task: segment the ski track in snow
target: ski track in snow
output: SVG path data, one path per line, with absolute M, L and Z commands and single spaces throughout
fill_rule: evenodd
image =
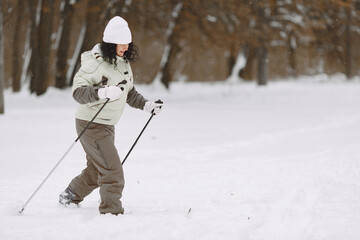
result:
M 80 207 L 63 207 L 58 204 L 58 195 L 85 166 L 84 154 L 80 144 L 76 145 L 28 205 L 23 214 L 17 212 L 76 138 L 73 117 L 77 104 L 72 100 L 70 90 L 49 89 L 45 96 L 35 97 L 25 92 L 17 93 L 5 92 L 5 115 L 0 116 L 0 200 L 0 239 L 141 239 L 272 240 L 336 240 L 340 239 L 353 240 L 360 239 L 358 227 L 360 223 L 360 85 L 359 81 L 341 82 L 313 82 L 305 81 L 273 82 L 265 87 L 257 87 L 247 83 L 232 82 L 209 84 L 200 83 L 174 83 L 169 92 L 156 85 L 138 85 L 137 89 L 146 97 L 153 100 L 162 99 L 166 104 L 161 115 L 154 117 L 125 164 L 124 168 L 126 184 L 122 199 L 125 209 L 124 216 L 98 215 L 99 194 L 97 189 L 83 201 Z M 147 113 L 127 107 L 122 118 L 116 128 L 116 141 L 120 156 L 124 157 L 149 117 Z

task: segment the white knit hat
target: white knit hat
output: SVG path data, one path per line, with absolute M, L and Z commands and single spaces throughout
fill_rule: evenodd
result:
M 108 23 L 104 31 L 103 37 L 103 41 L 107 43 L 120 44 L 126 44 L 131 43 L 132 39 L 131 32 L 128 26 L 128 23 L 122 18 L 118 16 L 114 16 Z

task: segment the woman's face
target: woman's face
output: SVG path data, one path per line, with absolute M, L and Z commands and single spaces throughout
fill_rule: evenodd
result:
M 117 44 L 116 49 L 116 53 L 119 57 L 123 57 L 124 56 L 124 52 L 128 50 L 128 48 L 129 44 Z

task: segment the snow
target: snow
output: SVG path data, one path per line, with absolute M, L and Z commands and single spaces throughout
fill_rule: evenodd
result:
M 226 81 L 230 83 L 235 83 L 237 82 L 239 77 L 238 77 L 240 70 L 244 68 L 246 64 L 246 59 L 243 53 L 241 52 L 240 51 L 236 59 L 235 63 L 233 67 L 230 75 Z
M 216 16 L 208 15 L 207 14 L 206 18 L 209 22 L 213 22 L 213 23 L 217 21 L 217 17 Z
M 36 10 L 36 15 L 35 22 L 37 27 L 38 27 L 40 23 L 41 15 L 42 1 L 44 0 L 39 0 L 38 3 Z
M 58 196 L 72 179 L 85 167 L 84 153 L 79 142 L 72 150 L 32 200 L 21 215 L 18 211 L 76 138 L 73 117 L 77 104 L 72 100 L 70 90 L 50 89 L 44 96 L 36 97 L 24 91 L 17 94 L 5 91 L 6 114 L 0 117 L 0 162 L 0 239 L 24 240 L 33 239 L 141 239 L 252 240 L 317 240 L 360 239 L 360 111 L 360 81 L 330 80 L 321 75 L 313 78 L 271 82 L 268 86 L 258 87 L 253 84 L 233 81 L 224 83 L 172 83 L 170 92 L 152 85 L 137 85 L 138 91 L 148 98 L 156 101 L 159 97 L 167 104 L 160 116 L 154 117 L 124 165 L 126 184 L 122 199 L 126 212 L 123 216 L 98 215 L 99 194 L 97 190 L 85 199 L 79 208 L 64 207 L 58 204 Z M 149 117 L 147 113 L 127 107 L 116 129 L 116 143 L 120 157 L 124 157 Z

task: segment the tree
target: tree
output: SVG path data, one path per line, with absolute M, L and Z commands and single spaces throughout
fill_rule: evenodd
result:
M 31 10 L 32 18 L 32 25 L 30 45 L 31 45 L 32 51 L 30 66 L 30 75 L 31 79 L 30 86 L 30 91 L 39 95 L 45 93 L 49 84 L 48 72 L 49 64 L 49 57 L 51 45 L 52 28 L 54 7 L 55 1 L 42 1 L 30 0 L 27 2 L 31 5 L 32 11 Z
M 265 10 L 266 6 L 266 3 L 262 3 L 258 1 L 254 1 L 254 7 L 256 12 L 257 18 L 257 22 L 254 33 L 255 33 L 257 40 L 257 46 L 256 50 L 257 58 L 257 85 L 266 85 L 268 80 L 268 63 L 267 65 L 268 59 L 268 49 L 269 36 L 268 25 L 267 23 L 268 21 Z
M 4 114 L 4 93 L 3 95 L 4 88 L 4 77 L 5 79 L 4 72 L 4 56 L 3 31 L 3 19 L 2 4 L 0 4 L 0 114 Z
M 183 10 L 183 3 L 184 2 L 181 1 L 177 2 L 173 9 L 172 14 L 173 19 L 170 21 L 167 33 L 168 40 L 168 44 L 165 50 L 162 61 L 160 63 L 161 78 L 160 81 L 164 84 L 166 88 L 169 88 L 170 84 L 172 80 L 171 68 L 170 63 L 171 65 L 171 60 L 179 49 L 177 40 L 176 35 L 179 28 L 177 25 L 178 23 L 179 16 L 181 13 L 182 8 Z
M 23 40 L 20 36 L 21 32 L 20 28 L 21 26 L 21 18 L 23 17 L 22 10 L 23 6 L 17 1 L 14 5 L 15 22 L 14 27 L 15 31 L 14 32 L 13 42 L 13 46 L 17 46 L 13 48 L 13 58 L 12 87 L 14 92 L 19 92 L 21 87 L 21 81 L 20 83 L 21 75 L 21 71 L 19 71 L 22 61 L 22 55 L 23 55 L 21 46 L 23 45 Z
M 74 8 L 72 4 L 70 4 L 70 0 L 62 0 L 61 7 L 62 5 L 61 11 L 59 27 L 61 30 L 61 34 L 59 44 L 57 51 L 56 69 L 55 78 L 55 86 L 58 88 L 65 88 L 71 84 L 67 81 L 67 70 L 68 62 L 67 64 L 68 52 L 68 48 L 70 40 L 70 34 L 72 27 L 72 21 L 74 12 Z

